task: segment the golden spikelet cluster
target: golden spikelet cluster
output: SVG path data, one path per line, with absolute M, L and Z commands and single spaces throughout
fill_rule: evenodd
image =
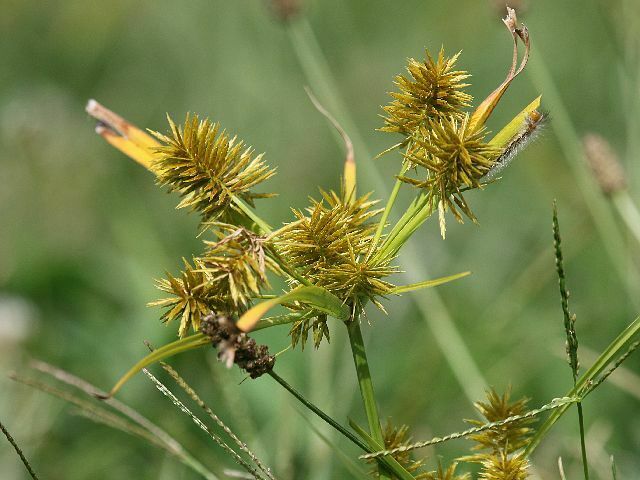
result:
M 247 146 L 241 141 L 220 130 L 220 125 L 207 119 L 201 121 L 197 115 L 187 115 L 183 126 L 178 126 L 169 118 L 171 131 L 169 135 L 155 133 L 156 138 L 162 143 L 157 149 L 152 168 L 159 184 L 169 186 L 170 191 L 177 191 L 183 198 L 178 207 L 200 212 L 204 221 L 215 220 L 230 222 L 243 215 L 234 202 L 234 197 L 253 205 L 253 199 L 268 197 L 273 195 L 251 192 L 252 188 L 271 177 L 276 172 L 263 161 L 263 154 L 255 156 L 252 148 Z
M 258 296 L 263 287 L 270 288 L 266 274 L 267 270 L 280 274 L 280 270 L 274 261 L 266 255 L 264 245 L 265 239 L 244 228 L 226 224 L 215 224 L 215 235 L 219 238 L 215 241 L 205 241 L 205 251 L 196 261 L 200 269 L 204 273 L 208 283 L 215 286 L 216 290 L 229 299 L 237 312 L 241 312 L 249 306 L 252 297 Z
M 264 249 L 264 239 L 241 227 L 225 224 L 214 224 L 212 229 L 217 241 L 205 241 L 205 252 L 199 257 L 194 258 L 194 267 L 185 260 L 185 267 L 178 278 L 168 274 L 166 278 L 156 281 L 157 288 L 172 296 L 149 303 L 149 305 L 169 308 L 162 316 L 163 321 L 168 322 L 180 317 L 179 337 L 184 337 L 192 326 L 195 332 L 200 329 L 201 319 L 211 313 L 233 316 L 240 314 L 250 306 L 252 299 L 260 295 L 261 288 L 269 286 L 266 271 L 281 272 L 273 260 L 266 255 Z
M 530 426 L 534 420 L 530 418 L 525 418 L 492 428 L 470 436 L 469 438 L 477 443 L 471 450 L 483 451 L 460 459 L 462 460 L 482 464 L 482 470 L 480 476 L 481 480 L 523 480 L 528 478 L 529 461 L 519 451 L 527 445 L 533 430 Z M 515 401 L 511 401 L 509 388 L 502 396 L 492 389 L 487 392 L 487 400 L 483 402 L 476 402 L 475 407 L 485 418 L 489 422 L 496 422 L 510 417 L 526 414 L 528 399 L 524 398 Z M 483 422 L 475 420 L 468 420 L 469 423 L 480 426 Z
M 284 226 L 277 235 L 277 244 L 280 252 L 301 274 L 315 285 L 323 287 L 340 298 L 359 308 L 364 301 L 371 301 L 381 307 L 377 298 L 388 294 L 393 286 L 383 279 L 396 271 L 388 262 L 373 262 L 367 255 L 377 225 L 371 221 L 380 211 L 371 208 L 378 202 L 369 200 L 369 194 L 350 201 L 346 200 L 334 192 L 321 192 L 322 199 L 319 201 L 311 199 L 312 204 L 305 211 L 293 210 L 297 220 Z
M 471 476 L 467 473 L 461 474 L 456 474 L 457 465 L 459 465 L 455 462 L 445 469 L 441 464 L 438 465 L 438 469 L 434 471 L 428 473 L 426 477 L 423 477 L 427 480 L 470 480 Z
M 176 319 L 180 319 L 179 336 L 184 337 L 189 331 L 192 326 L 195 331 L 200 330 L 201 320 L 212 311 L 224 310 L 226 306 L 226 299 L 218 294 L 207 281 L 205 274 L 197 270 L 184 258 L 184 269 L 179 276 L 175 277 L 168 272 L 166 278 L 157 280 L 156 287 L 171 296 L 149 303 L 148 305 L 162 307 L 167 309 L 161 318 L 163 322 L 170 322 Z
M 482 470 L 479 476 L 479 480 L 526 480 L 529 476 L 528 470 L 529 468 L 529 462 L 524 455 L 520 454 L 513 455 L 509 455 L 504 451 L 500 451 L 495 454 L 486 456 L 482 462 Z
M 399 177 L 403 181 L 426 190 L 432 202 L 442 202 L 445 208 L 450 209 L 456 219 L 461 221 L 462 217 L 456 206 L 473 221 L 475 218 L 462 194 L 464 190 L 481 187 L 480 181 L 492 168 L 501 151 L 485 142 L 485 128 L 476 129 L 469 126 L 469 116 L 465 115 L 460 119 L 453 116 L 439 118 L 431 120 L 417 129 L 406 155 L 411 164 L 426 169 L 427 176 L 417 179 L 406 176 Z
M 405 446 L 410 444 L 412 439 L 409 435 L 409 428 L 406 424 L 398 427 L 394 426 L 390 421 L 387 421 L 383 433 L 385 448 L 389 450 L 399 447 Z M 410 452 L 406 451 L 403 451 L 392 454 L 393 458 L 408 472 L 417 480 L 429 480 L 437 478 L 433 476 L 433 472 L 420 472 L 424 466 L 424 460 L 414 460 Z M 379 471 L 377 467 L 371 473 L 374 478 L 379 478 Z M 369 462 L 373 464 L 378 463 L 374 460 L 370 458 Z M 396 478 L 394 475 L 392 478 Z
M 469 107 L 473 97 L 465 92 L 464 88 L 470 85 L 464 82 L 470 75 L 463 71 L 455 70 L 455 65 L 460 53 L 446 59 L 442 48 L 435 62 L 427 50 L 424 61 L 418 61 L 413 58 L 409 59 L 407 71 L 411 76 L 397 75 L 394 81 L 400 91 L 389 93 L 394 100 L 383 108 L 387 115 L 384 119 L 386 125 L 379 130 L 390 132 L 400 133 L 407 137 L 411 137 L 417 128 L 440 116 L 449 116 L 460 117 L 463 109 Z

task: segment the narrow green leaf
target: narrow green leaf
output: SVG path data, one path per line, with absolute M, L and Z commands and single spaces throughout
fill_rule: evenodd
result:
M 312 286 L 300 286 L 290 292 L 281 296 L 261 303 L 250 309 L 241 316 L 236 325 L 239 329 L 245 332 L 252 331 L 259 321 L 268 311 L 274 307 L 285 303 L 300 302 L 311 306 L 340 320 L 345 320 L 349 318 L 349 308 L 337 297 L 322 287 Z
M 395 294 L 399 294 L 417 290 L 422 289 L 429 288 L 444 284 L 467 276 L 472 273 L 468 270 L 467 272 L 463 272 L 449 276 L 425 281 L 402 286 L 398 286 L 392 289 L 390 293 Z
M 135 364 L 129 371 L 122 376 L 111 390 L 108 396 L 98 398 L 105 399 L 111 397 L 117 393 L 124 384 L 145 367 L 174 355 L 206 345 L 210 343 L 209 337 L 201 333 L 197 333 L 188 337 L 167 344 L 155 350 Z

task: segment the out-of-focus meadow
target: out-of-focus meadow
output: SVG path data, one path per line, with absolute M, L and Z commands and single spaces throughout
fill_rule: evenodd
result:
M 56 364 L 106 389 L 146 351 L 143 340 L 159 345 L 175 339 L 177 326 L 159 323 L 160 311 L 144 305 L 159 297 L 152 280 L 180 268 L 181 258 L 200 251 L 197 216 L 174 210 L 178 199 L 156 187 L 150 174 L 101 141 L 83 107 L 93 97 L 140 126 L 166 131 L 165 111 L 180 121 L 188 111 L 210 116 L 265 154 L 279 174 L 263 188 L 280 194 L 276 199 L 258 201 L 258 211 L 274 226 L 293 217 L 288 206 L 302 208 L 319 187 L 338 189 L 344 154 L 331 129 L 309 101 L 302 87 L 327 84 L 307 61 L 310 47 L 322 49 L 334 87 L 316 92 L 355 138 L 360 189 L 386 199 L 401 161 L 395 153 L 374 161 L 371 157 L 399 140 L 376 130 L 395 75 L 403 71 L 407 57 L 422 58 L 425 48 L 463 52 L 458 65 L 473 74 L 471 92 L 481 100 L 502 81 L 510 60 L 512 42 L 500 19 L 505 13 L 496 1 L 306 1 L 301 15 L 287 28 L 259 0 L 131 1 L 62 1 L 4 0 L 0 12 L 0 420 L 10 430 L 42 479 L 194 479 L 199 477 L 164 452 L 133 437 L 90 422 L 61 401 L 7 379 L 11 371 L 33 378 L 26 364 L 35 357 Z M 388 316 L 371 309 L 364 327 L 382 416 L 413 426 L 413 437 L 420 440 L 465 428 L 462 419 L 475 416 L 469 397 L 481 398 L 483 381 L 501 391 L 511 384 L 515 396 L 529 396 L 533 407 L 563 395 L 571 387 L 571 373 L 563 357 L 565 341 L 552 251 L 551 208 L 554 197 L 558 202 L 569 285 L 584 367 L 639 313 L 638 246 L 592 180 L 581 155 L 580 136 L 592 130 L 605 136 L 619 153 L 626 168 L 631 196 L 640 201 L 640 8 L 635 0 L 530 0 L 518 15 L 530 30 L 534 50 L 527 70 L 511 87 L 489 124 L 497 129 L 540 93 L 552 120 L 543 137 L 515 160 L 498 183 L 468 196 L 481 225 L 449 223 L 446 242 L 440 238 L 435 218 L 426 223 L 403 253 L 403 263 L 434 278 L 470 269 L 472 276 L 424 293 L 408 294 L 387 303 Z M 354 457 L 358 452 L 305 412 L 268 377 L 241 383 L 243 375 L 216 362 L 215 352 L 200 350 L 170 360 L 209 404 L 283 478 L 351 478 L 342 458 L 322 439 L 322 435 Z M 640 468 L 640 390 L 640 358 L 630 358 L 625 374 L 617 374 L 584 402 L 590 460 L 595 478 L 609 479 L 609 455 L 615 455 L 620 478 L 636 478 Z M 285 353 L 278 361 L 278 372 L 342 422 L 349 416 L 364 423 L 352 361 L 342 329 L 332 328 L 332 344 Z M 140 374 L 118 396 L 169 431 L 217 475 L 234 464 Z M 538 478 L 559 478 L 556 461 L 562 455 L 568 478 L 580 478 L 578 429 L 573 411 L 560 421 L 533 458 Z M 0 478 L 8 480 L 28 477 L 5 438 L 0 436 Z M 424 451 L 431 466 L 467 452 L 468 444 L 462 440 Z M 255 335 L 276 353 L 288 345 L 287 326 Z M 467 359 L 449 325 L 455 324 L 472 358 Z M 402 201 L 408 202 L 410 188 L 404 187 Z

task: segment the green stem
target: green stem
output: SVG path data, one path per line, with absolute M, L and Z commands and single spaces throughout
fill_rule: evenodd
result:
M 429 202 L 426 195 L 422 194 L 412 205 L 394 228 L 384 243 L 374 257 L 376 259 L 394 257 L 417 229 L 431 216 L 434 210 L 433 207 L 437 202 Z
M 34 480 L 38 480 L 37 476 L 33 470 L 30 464 L 19 447 L 16 442 L 1 422 L 0 423 L 0 430 L 2 431 L 9 442 L 13 447 L 22 462 L 30 475 Z
M 582 403 L 578 401 L 577 406 L 579 423 L 581 444 L 581 450 L 583 467 L 584 475 L 585 480 L 589 480 L 589 470 L 588 466 L 586 448 L 585 441 L 584 420 L 583 416 Z
M 395 202 L 402 184 L 401 180 L 397 178 L 379 222 L 368 252 L 367 257 L 375 250 L 381 237 L 392 208 Z M 405 160 L 398 176 L 399 177 L 403 176 L 409 168 L 409 162 Z
M 239 209 L 259 227 L 263 234 L 267 235 L 272 233 L 272 228 L 262 219 L 255 213 L 251 207 L 250 207 L 237 196 L 233 195 L 232 197 L 233 201 Z
M 287 382 L 273 371 L 268 372 L 268 374 L 288 391 L 306 407 L 339 432 L 361 449 L 370 453 L 371 449 L 364 444 L 359 438 L 338 423 L 332 418 L 321 410 L 311 402 L 304 397 L 301 393 L 296 390 Z
M 379 418 L 371 376 L 367 359 L 366 352 L 359 321 L 359 315 L 356 311 L 352 317 L 346 324 L 357 375 L 364 408 L 368 423 L 370 434 L 374 441 L 381 445 L 385 445 Z M 383 469 L 379 468 L 379 478 L 385 479 L 389 478 Z

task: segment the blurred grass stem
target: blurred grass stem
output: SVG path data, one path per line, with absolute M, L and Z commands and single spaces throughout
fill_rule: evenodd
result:
M 28 461 L 14 439 L 2 423 L 0 421 L 0 429 L 14 449 L 30 475 L 34 480 L 38 480 L 38 478 Z
M 640 283 L 640 276 L 637 269 L 629 269 L 625 253 L 625 248 L 623 235 L 613 219 L 606 206 L 606 201 L 595 184 L 591 174 L 586 168 L 586 162 L 582 161 L 584 154 L 581 141 L 560 93 L 544 61 L 544 56 L 533 50 L 529 64 L 529 74 L 537 89 L 545 92 L 545 98 L 553 113 L 552 127 L 555 131 L 561 149 L 567 161 L 576 182 L 584 198 L 588 212 L 592 219 L 600 237 L 601 242 L 622 282 L 632 303 L 636 307 L 640 306 L 640 299 L 637 294 Z

